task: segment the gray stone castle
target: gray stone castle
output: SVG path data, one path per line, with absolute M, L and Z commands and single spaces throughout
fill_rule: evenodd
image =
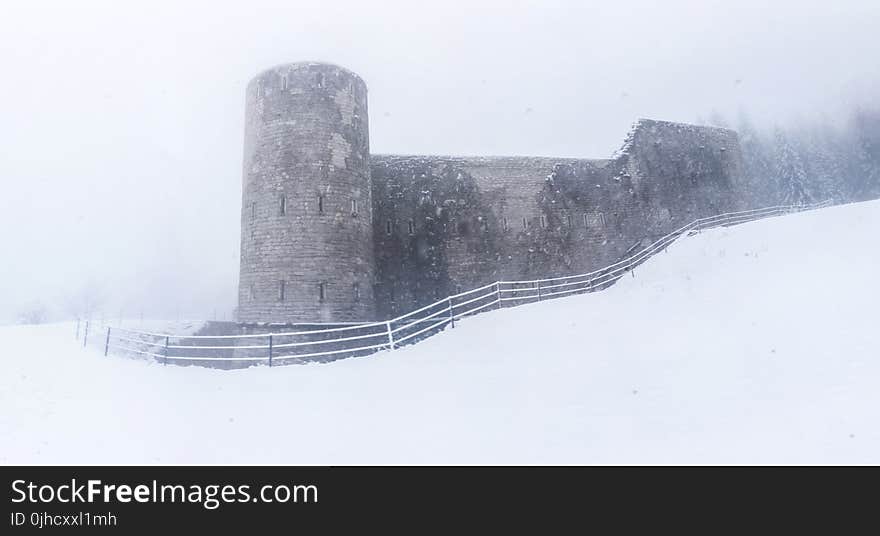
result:
M 651 120 L 638 120 L 619 151 L 609 160 L 532 157 L 471 157 L 370 154 L 367 87 L 358 75 L 335 65 L 303 62 L 278 66 L 260 73 L 247 86 L 244 155 L 238 321 L 245 323 L 338 323 L 387 319 L 452 294 L 499 280 L 520 280 L 583 273 L 606 265 L 696 218 L 749 207 L 738 134 L 730 130 Z

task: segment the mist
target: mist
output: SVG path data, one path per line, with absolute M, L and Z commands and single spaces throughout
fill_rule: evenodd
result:
M 763 131 L 819 124 L 845 126 L 856 109 L 877 107 L 880 72 L 876 32 L 880 6 L 876 1 L 686 2 L 479 1 L 457 2 L 250 2 L 6 2 L 0 26 L 0 49 L 5 83 L 1 84 L 0 227 L 4 253 L 0 268 L 0 322 L 13 322 L 25 311 L 44 308 L 46 318 L 65 318 L 86 310 L 112 318 L 145 316 L 231 319 L 237 293 L 244 94 L 245 85 L 258 71 L 280 63 L 308 60 L 335 62 L 363 76 L 369 89 L 371 153 L 608 157 L 621 144 L 631 123 L 641 117 L 695 123 L 710 117 L 743 117 Z

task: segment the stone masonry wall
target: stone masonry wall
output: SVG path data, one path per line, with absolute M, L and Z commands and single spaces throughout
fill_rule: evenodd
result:
M 324 322 L 369 320 L 375 316 L 371 186 L 369 174 L 369 152 L 366 86 L 360 78 L 345 69 L 325 64 L 300 63 L 281 66 L 265 71 L 252 80 L 247 89 L 246 122 L 241 223 L 241 257 L 238 320 L 248 322 Z
M 748 207 L 738 136 L 733 131 L 651 120 L 638 121 L 615 156 L 601 160 L 523 157 L 463 157 L 369 154 L 366 84 L 355 74 L 331 64 L 299 63 L 274 67 L 253 78 L 247 89 L 241 225 L 241 258 L 238 321 L 247 323 L 348 322 L 390 318 L 452 294 L 499 280 L 530 279 L 579 274 L 608 265 L 693 219 Z
M 508 157 L 502 158 L 374 155 L 370 164 L 374 191 L 374 225 L 377 307 L 380 318 L 397 315 L 450 294 L 500 280 L 529 279 L 584 273 L 604 266 L 696 218 L 742 208 L 736 189 L 744 188 L 738 138 L 732 131 L 642 119 L 635 127 L 614 159 L 602 160 Z

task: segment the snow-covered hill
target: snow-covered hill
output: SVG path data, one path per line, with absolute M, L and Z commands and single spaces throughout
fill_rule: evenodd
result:
M 878 327 L 880 202 L 870 202 L 775 218 L 684 238 L 608 291 L 482 314 L 413 347 L 327 364 L 225 371 L 157 365 L 101 355 L 75 347 L 72 325 L 0 327 L 0 463 L 411 463 L 880 462 L 880 331 Z

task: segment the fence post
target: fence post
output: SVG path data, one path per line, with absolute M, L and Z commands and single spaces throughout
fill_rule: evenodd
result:
M 449 317 L 450 319 L 452 329 L 453 328 L 455 327 L 455 321 L 454 314 L 452 306 L 452 297 L 448 298 Z
M 110 337 L 110 331 L 111 329 L 108 325 L 107 329 L 105 341 L 104 356 L 108 356 Z
M 268 352 L 269 358 L 269 366 L 272 367 L 273 351 L 273 335 L 269 333 L 269 348 Z
M 164 351 L 163 356 L 163 365 L 167 365 L 168 354 L 169 340 L 169 336 L 166 336 L 165 339 Z
M 386 323 L 387 333 L 389 344 L 390 349 L 393 350 L 395 349 L 393 334 L 391 327 L 391 323 L 392 322 L 388 321 Z
M 75 340 L 79 341 L 80 325 L 80 319 L 81 318 L 77 317 L 76 322 L 76 333 Z
M 498 308 L 499 310 L 502 306 L 501 293 L 500 286 L 500 282 L 496 281 L 496 297 L 498 301 Z
M 85 348 L 87 344 L 88 333 L 89 329 L 89 320 L 86 320 L 84 332 L 83 345 L 84 349 Z
M 541 285 L 539 280 L 536 284 L 537 288 L 537 297 L 540 302 L 542 300 L 541 289 Z

